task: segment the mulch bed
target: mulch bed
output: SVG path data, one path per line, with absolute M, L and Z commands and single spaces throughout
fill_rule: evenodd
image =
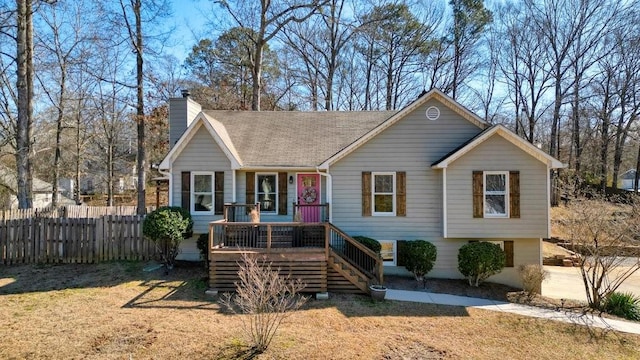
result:
M 448 294 L 462 296 L 481 298 L 554 309 L 567 309 L 580 310 L 584 309 L 586 304 L 580 301 L 550 298 L 538 295 L 532 297 L 528 296 L 520 289 L 506 285 L 489 282 L 485 282 L 476 287 L 470 286 L 466 279 L 444 279 L 428 278 L 423 282 L 416 281 L 414 278 L 402 276 L 389 275 L 385 277 L 385 285 L 389 288 L 402 290 L 419 291 Z
M 427 278 L 425 282 L 420 282 L 410 277 L 391 275 L 385 276 L 385 285 L 389 288 L 403 290 L 420 291 L 438 293 L 443 293 L 456 295 L 503 301 L 509 301 L 509 293 L 521 292 L 520 289 L 505 285 L 488 282 L 483 283 L 478 287 L 470 286 L 467 280 L 463 279 L 447 279 Z

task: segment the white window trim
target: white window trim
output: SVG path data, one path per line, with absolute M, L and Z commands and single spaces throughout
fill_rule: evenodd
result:
M 278 188 L 278 173 L 255 173 L 254 182 L 255 196 L 256 202 L 259 202 L 260 185 L 258 182 L 258 176 L 272 175 L 275 176 L 274 187 L 273 191 L 274 195 L 274 211 L 266 211 L 260 210 L 260 214 L 278 214 L 278 208 L 279 202 L 278 193 L 279 195 Z
M 485 218 L 509 218 L 509 191 L 510 187 L 509 180 L 509 171 L 483 171 L 483 212 Z M 505 204 L 505 213 L 501 214 L 491 214 L 486 212 L 486 199 L 488 195 L 504 195 Z M 505 178 L 505 188 L 504 192 L 488 192 L 486 188 L 487 184 L 487 175 L 503 175 Z
M 393 259 L 392 261 L 383 261 L 383 266 L 397 266 L 397 240 L 378 240 L 381 244 L 384 243 L 392 243 Z
M 215 172 L 197 171 L 191 171 L 190 188 L 190 211 L 192 214 L 196 214 L 200 215 L 205 214 L 213 214 L 215 209 L 215 195 L 214 191 L 215 187 Z M 195 179 L 194 181 L 196 175 L 206 175 L 211 176 L 211 186 L 210 193 L 206 192 L 196 192 L 195 189 Z M 211 210 L 207 211 L 196 211 L 195 208 L 196 201 L 195 200 L 199 194 L 205 195 L 210 194 L 212 202 L 211 206 Z
M 371 204 L 372 216 L 396 216 L 396 172 L 371 172 Z M 380 193 L 376 193 L 375 188 L 375 176 L 385 176 L 391 174 L 393 183 L 392 186 L 392 193 L 386 193 L 382 192 Z M 392 212 L 375 212 L 375 195 L 392 195 Z

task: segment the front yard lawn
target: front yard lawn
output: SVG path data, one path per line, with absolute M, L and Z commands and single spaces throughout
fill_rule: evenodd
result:
M 228 314 L 204 294 L 206 271 L 200 267 L 177 267 L 167 277 L 162 270 L 143 272 L 144 263 L 116 262 L 94 265 L 0 266 L 0 359 L 177 359 L 237 359 L 246 357 L 247 352 L 240 328 L 240 316 Z M 635 358 L 640 351 L 640 336 L 612 332 L 479 309 L 386 301 L 376 304 L 364 296 L 332 294 L 329 301 L 311 301 L 286 321 L 269 349 L 256 359 L 457 359 L 570 359 Z

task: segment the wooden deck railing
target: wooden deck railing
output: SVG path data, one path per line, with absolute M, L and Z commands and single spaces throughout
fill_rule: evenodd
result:
M 259 222 L 260 214 L 260 203 L 252 204 L 234 204 L 224 204 L 224 219 L 230 222 L 253 222 L 251 213 L 254 212 Z
M 210 223 L 210 244 L 212 250 L 227 248 L 257 249 L 288 248 L 307 248 L 311 247 L 320 248 L 326 248 L 326 229 L 324 224 L 294 223 L 263 223 L 241 222 L 228 222 L 222 220 Z
M 358 242 L 348 235 L 343 232 L 332 224 L 327 224 L 329 240 L 328 243 L 330 248 L 371 279 L 375 279 L 378 283 L 383 284 L 383 262 L 381 257 L 373 251 Z
M 293 221 L 296 222 L 319 223 L 320 222 L 329 222 L 329 204 L 317 204 L 313 205 L 307 204 L 301 204 L 293 203 Z
M 305 248 L 324 248 L 327 258 L 331 250 L 341 257 L 368 277 L 380 283 L 383 283 L 383 264 L 380 256 L 355 240 L 330 223 L 262 223 L 240 222 L 228 222 L 224 220 L 210 222 L 209 237 L 210 252 L 238 249 L 263 249 L 268 252 L 274 249 L 281 251 L 288 249 Z

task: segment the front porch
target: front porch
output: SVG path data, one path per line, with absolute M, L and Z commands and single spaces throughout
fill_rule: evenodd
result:
M 211 222 L 209 226 L 209 257 L 210 289 L 218 291 L 234 291 L 238 278 L 239 262 L 245 253 L 253 254 L 270 263 L 284 275 L 302 279 L 306 285 L 305 292 L 323 293 L 328 291 L 335 292 L 366 293 L 370 284 L 383 282 L 383 261 L 378 255 L 355 240 L 327 221 L 328 205 L 317 205 L 315 210 L 306 205 L 304 209 L 306 214 L 296 210 L 294 217 L 321 220 L 317 222 L 259 222 L 259 206 L 251 204 L 234 204 L 225 206 L 225 219 Z

